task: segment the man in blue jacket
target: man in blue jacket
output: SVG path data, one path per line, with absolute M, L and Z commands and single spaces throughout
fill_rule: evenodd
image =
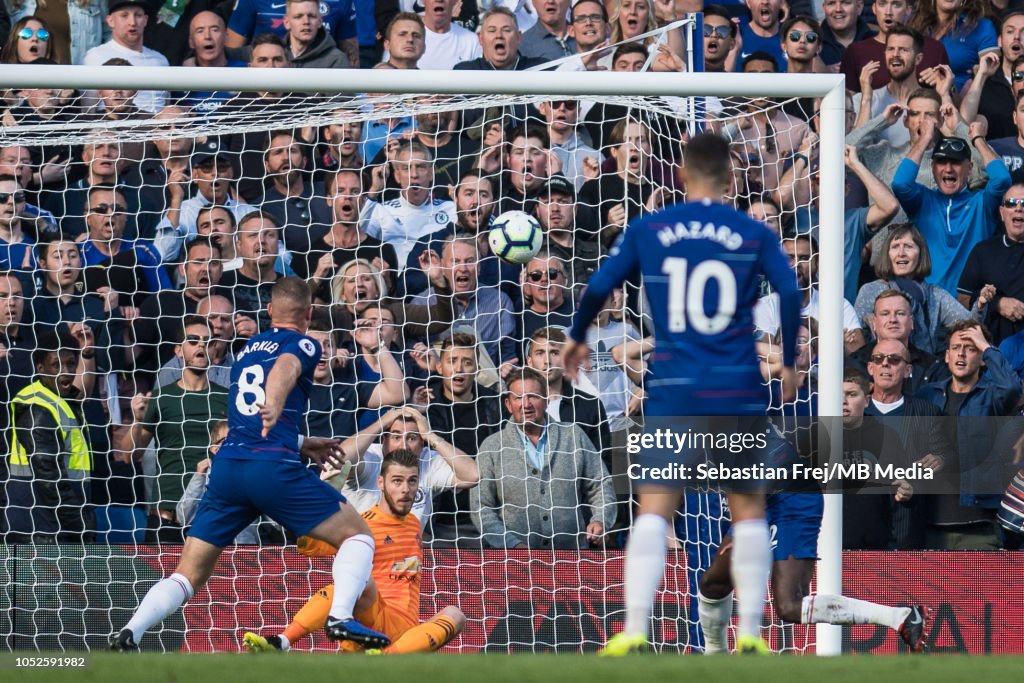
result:
M 946 466 L 945 471 L 953 476 L 951 483 L 959 495 L 937 495 L 932 504 L 929 549 L 995 549 L 999 547 L 995 524 L 995 517 L 1002 493 L 1014 472 L 1010 421 L 986 419 L 1011 415 L 1021 396 L 1021 381 L 1000 351 L 991 345 L 989 332 L 975 320 L 967 319 L 952 326 L 945 356 L 952 378 L 924 386 L 919 394 L 954 419 L 960 468 Z
M 943 288 L 955 296 L 961 272 L 974 245 L 993 235 L 998 224 L 998 209 L 1003 195 L 1011 185 L 1011 177 L 1001 157 L 994 152 L 986 141 L 987 124 L 983 120 L 972 123 L 969 128 L 970 143 L 958 137 L 945 137 L 937 133 L 937 121 L 922 116 L 919 133 L 907 156 L 898 167 L 892 182 L 892 190 L 910 219 L 923 233 L 931 249 L 932 272 L 927 281 Z M 968 179 L 972 170 L 971 145 L 976 147 L 985 165 L 988 181 L 982 190 L 973 192 L 968 189 Z M 937 189 L 930 189 L 916 181 L 923 155 L 934 142 L 931 167 Z

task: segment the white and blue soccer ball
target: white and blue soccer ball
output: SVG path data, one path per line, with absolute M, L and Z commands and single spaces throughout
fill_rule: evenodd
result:
M 528 213 L 516 209 L 500 214 L 492 223 L 488 239 L 492 252 L 504 261 L 518 265 L 525 264 L 539 252 L 543 241 L 542 229 L 538 221 Z

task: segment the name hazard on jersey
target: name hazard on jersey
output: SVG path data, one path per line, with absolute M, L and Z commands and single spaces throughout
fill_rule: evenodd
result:
M 408 557 L 401 561 L 393 563 L 392 567 L 389 573 L 389 578 L 394 581 L 403 581 L 416 582 L 421 568 L 420 558 L 414 555 Z
M 691 221 L 687 223 L 678 222 L 674 225 L 666 225 L 658 230 L 657 236 L 663 247 L 668 247 L 680 241 L 690 239 L 708 239 L 719 243 L 729 250 L 737 250 L 743 243 L 743 237 L 727 226 L 719 226 L 712 223 L 703 223 L 699 221 Z

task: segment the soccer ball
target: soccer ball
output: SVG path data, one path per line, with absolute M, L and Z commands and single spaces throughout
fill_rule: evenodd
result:
M 541 249 L 543 239 L 541 226 L 534 217 L 525 212 L 517 210 L 512 210 L 501 214 L 493 222 L 488 238 L 491 249 L 494 254 L 506 262 L 517 265 L 525 264 Z

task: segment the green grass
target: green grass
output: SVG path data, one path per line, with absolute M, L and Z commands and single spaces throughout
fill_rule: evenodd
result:
M 5 670 L 0 675 L 2 681 L 72 681 L 82 683 L 86 681 L 204 683 L 311 683 L 319 681 L 340 683 L 596 683 L 600 681 L 716 683 L 720 681 L 758 681 L 850 683 L 970 681 L 1014 680 L 1024 668 L 1024 657 L 968 656 L 848 656 L 836 658 L 797 657 L 765 657 L 637 656 L 615 660 L 575 655 L 497 655 L 374 657 L 326 654 L 308 655 L 208 655 L 160 654 L 122 655 L 94 653 L 90 669 Z

